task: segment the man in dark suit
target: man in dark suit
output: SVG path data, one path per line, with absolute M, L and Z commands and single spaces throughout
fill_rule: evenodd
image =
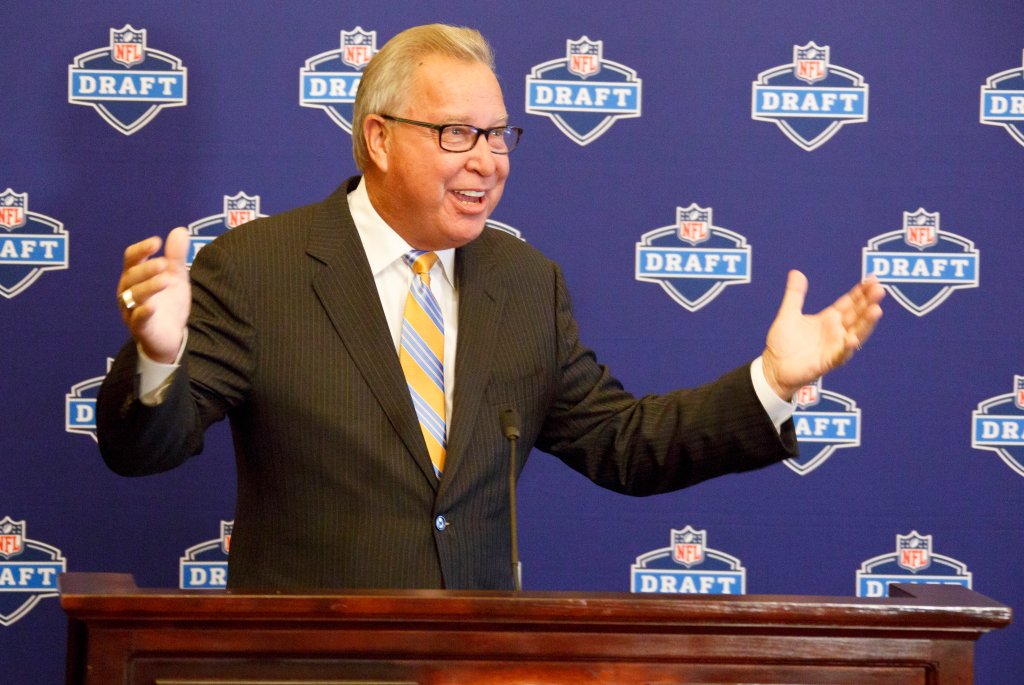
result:
M 510 125 L 488 45 L 475 31 L 430 25 L 405 31 L 382 48 L 364 72 L 354 113 L 354 154 L 363 176 L 350 179 L 325 201 L 239 227 L 202 249 L 189 274 L 184 264 L 189 238 L 184 228 L 171 231 L 161 257 L 158 237 L 128 247 L 117 295 L 133 339 L 121 350 L 99 393 L 98 424 L 101 452 L 112 469 L 129 476 L 173 468 L 201 450 L 205 427 L 227 416 L 233 428 L 239 487 L 229 574 L 231 587 L 294 589 L 350 587 L 511 588 L 506 446 L 498 414 L 509 407 L 519 413 L 519 468 L 533 446 L 549 452 L 604 488 L 640 495 L 677 489 L 721 474 L 758 468 L 798 453 L 788 403 L 796 389 L 847 360 L 872 331 L 881 313 L 882 288 L 872 280 L 858 285 L 817 316 L 801 314 L 807 280 L 794 271 L 762 356 L 703 387 L 636 400 L 580 344 L 560 269 L 527 244 L 483 225 L 500 199 L 519 131 Z

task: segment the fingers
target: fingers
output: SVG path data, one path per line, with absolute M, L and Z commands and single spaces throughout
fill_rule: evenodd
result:
M 130 245 L 124 252 L 124 271 L 143 262 L 154 254 L 159 250 L 162 243 L 161 239 L 155 235 L 146 239 Z
M 117 287 L 118 302 L 122 305 L 126 304 L 125 292 L 131 290 L 130 300 L 136 304 L 129 310 L 126 306 L 121 307 L 123 317 L 126 323 L 139 323 L 144 321 L 151 313 L 145 305 L 152 297 L 170 286 L 182 277 L 187 278 L 187 270 L 185 260 L 189 246 L 189 237 L 187 229 L 177 227 L 168 235 L 164 257 L 153 257 L 164 243 L 159 237 L 154 236 L 130 245 L 124 252 L 124 266 Z
M 130 245 L 124 252 L 122 273 L 117 286 L 118 295 L 142 281 L 151 276 L 159 266 L 148 261 L 159 249 L 162 243 L 159 237 L 154 236 Z
M 845 332 L 846 344 L 851 351 L 858 349 L 865 343 L 872 333 L 883 312 L 880 304 L 885 294 L 884 288 L 878 283 L 876 277 L 870 276 L 837 301 L 835 306 L 841 312 L 842 324 Z
M 154 258 L 134 267 L 123 276 L 118 291 L 120 299 L 126 290 L 131 290 L 131 298 L 136 304 L 132 311 L 137 311 L 151 298 L 171 285 L 177 277 L 168 268 L 168 261 L 163 258 Z
M 858 348 L 864 345 L 870 337 L 874 330 L 883 313 L 882 309 L 877 303 L 865 310 L 864 315 L 858 318 L 853 326 L 848 329 L 855 338 L 855 344 Z
M 168 261 L 161 257 L 147 259 L 127 268 L 123 271 L 117 287 L 117 293 L 119 300 L 123 302 L 123 295 L 126 291 L 131 290 L 131 298 L 137 306 L 144 304 L 152 295 L 166 287 L 168 283 L 165 274 L 168 269 Z
M 872 278 L 856 285 L 848 292 L 839 298 L 833 305 L 842 315 L 844 325 L 852 325 L 856 319 L 868 312 L 874 311 L 883 298 L 885 293 L 884 288 Z
M 817 316 L 821 322 L 824 330 L 831 330 L 833 343 L 825 357 L 830 360 L 827 366 L 834 368 L 844 364 L 864 345 L 873 332 L 882 314 L 880 303 L 886 293 L 874 276 L 869 276 L 841 296 L 831 305 L 820 312 Z

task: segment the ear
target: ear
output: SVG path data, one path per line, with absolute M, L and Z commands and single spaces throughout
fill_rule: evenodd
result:
M 380 171 L 384 172 L 388 171 L 388 164 L 391 142 L 389 127 L 381 117 L 372 114 L 366 116 L 363 123 L 363 134 L 369 158 Z

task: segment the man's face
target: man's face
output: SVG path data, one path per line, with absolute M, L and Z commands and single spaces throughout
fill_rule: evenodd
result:
M 435 250 L 462 246 L 477 237 L 500 200 L 509 170 L 509 156 L 492 153 L 482 137 L 470 151 L 455 153 L 440 149 L 437 130 L 397 122 L 385 125 L 384 157 L 375 159 L 380 172 L 380 192 L 371 192 L 371 199 L 381 216 L 412 246 L 418 249 Z M 401 111 L 385 113 L 394 116 L 437 124 L 463 123 L 482 128 L 504 126 L 509 122 L 501 91 L 495 76 L 486 65 L 430 55 L 421 63 Z

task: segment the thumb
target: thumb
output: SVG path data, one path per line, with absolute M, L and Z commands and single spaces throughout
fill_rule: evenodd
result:
M 172 230 L 168 235 L 165 244 L 164 254 L 165 258 L 169 260 L 173 266 L 184 269 L 190 244 L 190 236 L 187 230 L 183 227 L 179 227 Z
M 801 272 L 797 270 L 791 270 L 788 275 L 786 289 L 780 307 L 780 313 L 787 311 L 801 315 L 808 287 L 808 282 L 806 276 Z

